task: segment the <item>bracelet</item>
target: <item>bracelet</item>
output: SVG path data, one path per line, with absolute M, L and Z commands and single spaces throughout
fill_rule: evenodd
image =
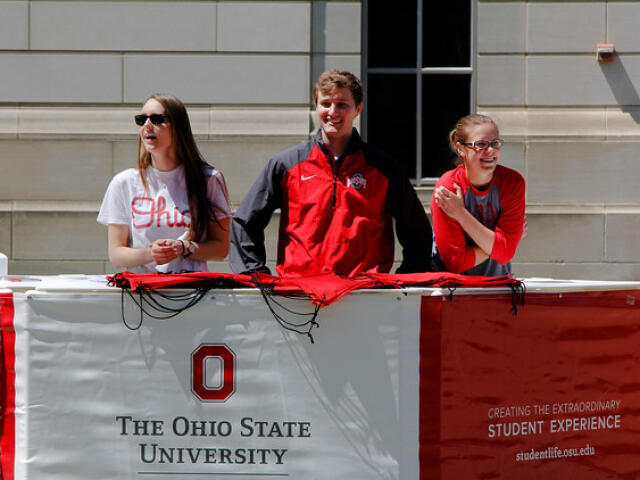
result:
M 185 258 L 185 259 L 189 257 L 193 254 L 195 250 L 194 245 L 195 247 L 195 243 L 191 241 L 189 241 L 189 248 L 185 255 L 183 252 L 183 258 Z
M 182 250 L 181 252 L 181 256 L 185 257 L 184 256 L 185 250 L 185 245 L 183 241 L 179 239 L 178 241 L 181 243 Z

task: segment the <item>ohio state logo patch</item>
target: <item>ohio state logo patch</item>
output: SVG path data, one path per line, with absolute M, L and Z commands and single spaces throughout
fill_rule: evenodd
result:
M 362 188 L 366 188 L 366 184 L 367 182 L 363 175 L 359 173 L 354 173 L 348 180 L 347 188 L 349 185 L 358 190 Z

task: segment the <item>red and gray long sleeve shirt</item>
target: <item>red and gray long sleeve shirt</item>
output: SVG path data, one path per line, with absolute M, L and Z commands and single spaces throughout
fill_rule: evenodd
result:
M 402 249 L 402 262 L 397 271 L 401 273 L 431 271 L 432 233 L 428 218 L 412 186 L 397 164 L 386 154 L 364 143 L 354 128 L 350 143 L 344 154 L 336 160 L 328 149 L 322 144 L 320 131 L 313 139 L 283 151 L 272 158 L 241 204 L 233 220 L 231 236 L 230 261 L 232 270 L 237 273 L 255 271 L 270 272 L 265 264 L 264 231 L 275 209 L 281 208 L 277 260 L 277 270 L 280 275 L 306 275 L 330 272 L 351 276 L 367 272 L 390 272 L 394 257 L 393 219 Z
M 511 273 L 511 260 L 522 237 L 525 212 L 525 181 L 521 174 L 514 170 L 498 165 L 495 170 L 492 180 L 486 189 L 480 190 L 473 186 L 467 179 L 464 166 L 459 166 L 440 177 L 435 187 L 443 186 L 455 193 L 454 183 L 461 187 L 466 209 L 480 222 L 495 233 L 493 248 L 489 259 L 475 266 L 474 242 L 465 232 L 457 221 L 450 217 L 441 210 L 433 199 L 431 205 L 434 235 L 433 254 L 434 270 L 471 275 L 497 276 Z

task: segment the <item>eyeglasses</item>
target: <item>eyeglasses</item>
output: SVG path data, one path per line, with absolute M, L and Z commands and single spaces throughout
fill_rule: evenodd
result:
M 490 147 L 496 149 L 500 149 L 504 144 L 504 139 L 496 139 L 490 141 L 484 140 L 480 140 L 472 142 L 459 142 L 463 145 L 470 146 L 475 149 L 482 150 L 486 149 Z
M 153 125 L 159 125 L 163 124 L 167 115 L 163 114 L 154 114 L 148 115 L 140 114 L 134 116 L 134 122 L 139 126 L 143 126 L 146 122 L 148 118 Z

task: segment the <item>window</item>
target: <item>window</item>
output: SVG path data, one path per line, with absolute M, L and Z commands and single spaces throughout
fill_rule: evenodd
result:
M 422 0 L 406 0 L 400 3 L 403 7 L 392 7 L 393 3 L 363 0 L 363 79 L 366 91 L 365 110 L 362 120 L 363 136 L 374 145 L 390 153 L 405 166 L 407 173 L 419 184 L 433 183 L 443 173 L 453 167 L 454 154 L 448 148 L 448 133 L 454 126 L 456 120 L 474 110 L 473 77 L 474 56 L 472 20 L 475 12 L 473 0 L 450 0 L 446 2 L 426 2 Z

